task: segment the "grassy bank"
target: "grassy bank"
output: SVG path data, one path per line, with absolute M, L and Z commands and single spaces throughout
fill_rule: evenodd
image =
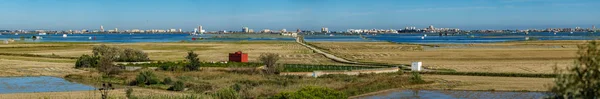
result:
M 338 75 L 330 76 L 325 76 L 317 78 L 298 76 L 283 76 L 262 74 L 262 72 L 250 70 L 204 70 L 200 71 L 181 72 L 165 71 L 153 71 L 160 80 L 167 78 L 169 78 L 175 81 L 181 81 L 185 83 L 186 88 L 190 89 L 181 92 L 192 94 L 204 94 L 209 95 L 214 93 L 221 89 L 228 88 L 235 86 L 240 89 L 239 94 L 247 98 L 267 98 L 280 92 L 289 91 L 294 91 L 307 86 L 317 86 L 335 89 L 343 92 L 351 96 L 371 92 L 393 88 L 401 88 L 414 85 L 414 84 L 409 82 L 410 76 L 402 73 L 374 74 L 364 74 L 357 76 Z M 129 86 L 135 79 L 139 71 L 132 72 L 125 72 L 110 78 L 104 78 L 95 72 L 90 73 L 76 74 L 66 76 L 65 78 L 70 80 L 87 84 L 96 85 L 103 81 L 111 82 L 122 87 Z M 162 90 L 166 90 L 172 85 L 164 83 L 158 83 L 160 84 L 146 85 L 140 87 Z

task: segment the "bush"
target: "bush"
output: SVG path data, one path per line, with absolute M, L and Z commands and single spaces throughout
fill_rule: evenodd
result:
M 425 83 L 425 81 L 423 80 L 418 72 L 412 72 L 412 76 L 411 76 L 409 81 L 412 83 L 418 84 L 423 83 Z
M 158 84 L 160 82 L 158 78 L 156 76 L 152 71 L 142 71 L 144 72 L 140 72 L 136 78 L 136 84 L 139 85 L 147 85 Z
M 274 74 L 279 72 L 281 71 L 277 71 L 276 62 L 277 64 L 277 62 L 280 58 L 278 54 L 274 53 L 264 53 L 259 56 L 259 60 L 264 64 L 265 64 L 266 67 L 265 68 L 267 73 L 270 74 Z
M 141 50 L 134 49 L 128 48 L 122 49 L 122 48 L 104 45 L 100 45 L 98 46 L 94 46 L 93 48 L 93 52 L 95 56 L 102 56 L 106 55 L 108 56 L 115 61 L 124 62 L 135 62 L 148 61 L 149 59 L 147 55 L 147 53 L 145 53 Z
M 579 49 L 577 53 L 578 57 L 575 62 L 574 67 L 568 68 L 566 72 L 564 72 L 555 68 L 556 72 L 559 75 L 554 79 L 555 84 L 551 90 L 553 92 L 557 95 L 552 98 L 567 99 L 595 99 L 600 98 L 600 52 L 599 43 L 595 41 L 589 41 L 586 45 L 582 45 L 578 46 Z
M 126 93 L 126 97 L 130 99 L 134 99 L 136 98 L 132 96 L 133 90 L 133 88 L 127 88 Z
M 219 90 L 213 95 L 219 99 L 241 99 L 241 96 L 234 90 L 230 88 L 224 88 Z
M 353 82 L 358 81 L 358 77 L 357 76 L 353 76 L 344 74 L 327 74 L 329 75 L 323 75 L 318 77 L 321 78 L 329 78 L 339 81 L 349 82 Z
M 99 60 L 97 70 L 100 72 L 104 73 L 104 75 L 109 76 L 118 74 L 122 72 L 122 69 L 119 67 L 113 64 L 113 60 L 106 56 L 101 56 Z
M 310 87 L 305 87 L 295 92 L 283 92 L 275 95 L 270 99 L 344 99 L 348 98 L 348 96 L 342 92 L 327 88 L 320 87 L 316 87 L 308 86 Z
M 163 83 L 166 84 L 172 84 L 173 82 L 171 78 L 169 77 L 165 78 L 164 77 Z
M 189 51 L 188 54 L 188 56 L 186 56 L 186 60 L 187 59 L 189 63 L 185 65 L 187 66 L 184 66 L 187 68 L 185 69 L 191 71 L 198 70 L 199 70 L 200 66 L 200 62 L 198 56 L 199 55 L 193 52 L 194 51 Z
M 76 62 L 75 67 L 76 68 L 93 68 L 97 67 L 98 62 L 99 58 L 95 56 L 85 55 L 83 55 L 79 57 Z
M 185 89 L 184 82 L 180 81 L 178 81 L 174 83 L 174 85 L 169 88 L 168 89 L 168 90 L 175 91 L 183 91 Z
M 149 59 L 147 53 L 145 53 L 141 50 L 135 49 L 127 48 L 125 49 L 124 49 L 117 61 L 126 62 L 131 62 L 148 61 Z

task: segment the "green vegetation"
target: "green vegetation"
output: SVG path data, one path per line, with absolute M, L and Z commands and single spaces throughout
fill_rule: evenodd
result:
M 198 56 L 199 55 L 193 52 L 194 51 L 189 51 L 187 56 L 186 57 L 186 58 L 188 62 L 189 63 L 185 65 L 185 70 L 188 71 L 192 71 L 199 70 L 200 66 L 200 62 Z
M 173 81 L 170 77 L 166 77 L 165 79 L 164 77 L 163 83 L 166 84 L 172 84 L 173 82 Z
M 278 74 L 280 69 L 279 67 L 278 69 L 276 62 L 277 64 L 277 62 L 280 58 L 278 54 L 272 53 L 264 53 L 259 56 L 259 61 L 261 61 L 264 65 L 265 63 L 266 72 L 269 74 Z
M 234 89 L 228 88 L 224 88 L 219 90 L 214 94 L 214 97 L 217 97 L 219 99 L 241 99 L 242 96 L 239 95 L 238 92 L 237 93 Z
M 139 86 L 150 85 L 155 84 L 159 84 L 160 82 L 160 81 L 155 74 L 151 71 L 142 71 L 144 72 L 140 72 L 137 76 L 135 82 L 136 82 L 135 84 Z
M 555 86 L 550 90 L 557 95 L 551 98 L 563 98 L 568 99 L 572 98 L 577 99 L 577 98 L 586 99 L 593 99 L 600 98 L 600 48 L 598 48 L 600 44 L 596 41 L 591 41 L 586 44 L 578 46 L 578 57 L 575 62 L 574 67 L 569 68 L 568 71 L 557 70 L 558 75 L 555 80 Z
M 99 57 L 86 55 L 83 55 L 76 61 L 75 68 L 96 68 L 98 64 Z
M 99 58 L 98 67 L 96 69 L 100 72 L 107 76 L 110 76 L 118 74 L 122 72 L 122 68 L 119 67 L 113 64 L 114 61 L 113 58 L 109 58 L 112 56 L 103 55 Z
M 169 87 L 168 90 L 177 91 L 183 91 L 185 87 L 184 84 L 184 82 L 180 81 L 178 81 L 174 83 L 172 87 L 171 85 L 170 89 Z
M 153 63 L 149 63 L 131 64 L 124 64 L 124 66 L 130 66 L 149 67 L 159 67 L 161 70 L 170 71 L 181 69 L 189 63 L 185 62 L 155 62 Z M 215 63 L 205 62 L 201 62 L 198 64 L 204 67 L 258 67 L 262 65 L 262 63 L 250 63 L 232 62 L 223 63 L 219 62 Z
M 379 67 L 374 67 L 356 66 L 352 66 L 334 65 L 318 65 L 300 64 L 286 64 L 285 63 L 283 72 L 310 72 L 318 70 L 353 70 L 368 69 L 381 68 Z
M 277 94 L 274 96 L 269 99 L 344 99 L 348 98 L 348 96 L 342 92 L 327 88 L 320 87 L 308 86 L 309 87 L 305 87 L 295 92 L 284 92 Z
M 133 91 L 133 88 L 127 88 L 126 93 L 126 97 L 130 99 L 134 99 L 136 98 L 132 95 Z
M 412 76 L 411 76 L 409 81 L 412 83 L 417 84 L 425 83 L 425 81 L 423 80 L 418 72 L 412 72 Z
M 92 51 L 95 57 L 96 56 L 106 56 L 109 58 L 110 58 L 115 61 L 122 62 L 137 62 L 148 61 L 150 60 L 147 55 L 147 53 L 145 53 L 141 50 L 134 49 L 128 48 L 122 49 L 122 48 L 104 45 L 100 45 L 98 46 L 94 46 Z

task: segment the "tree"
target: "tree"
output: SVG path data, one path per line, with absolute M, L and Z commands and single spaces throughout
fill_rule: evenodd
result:
M 103 55 L 102 55 L 99 60 L 97 70 L 100 72 L 105 73 L 103 74 L 109 76 L 113 75 L 118 74 L 123 70 L 121 68 L 113 64 L 114 60 L 114 59 L 109 56 Z
M 259 56 L 259 60 L 264 64 L 266 65 L 266 72 L 270 74 L 274 74 L 274 73 L 278 72 L 277 69 L 276 64 L 279 59 L 280 58 L 278 54 L 272 53 L 264 53 Z
M 114 60 L 119 59 L 122 52 L 120 48 L 116 47 L 109 46 L 102 44 L 104 45 L 94 46 L 92 51 L 95 57 L 96 56 L 101 56 Z
M 125 48 L 121 54 L 120 56 L 121 56 L 118 61 L 129 62 L 135 62 L 144 61 L 148 61 L 149 59 L 147 55 L 147 53 L 145 53 L 141 50 L 128 48 Z
M 198 56 L 199 55 L 193 52 L 194 51 L 189 51 L 187 56 L 186 57 L 186 58 L 189 63 L 187 64 L 186 64 L 185 68 L 186 66 L 186 70 L 192 71 L 197 70 L 199 70 L 200 66 L 200 62 Z
M 574 67 L 568 68 L 566 72 L 555 68 L 556 72 L 558 75 L 555 80 L 555 84 L 550 91 L 555 92 L 556 96 L 552 98 L 574 98 L 593 99 L 600 98 L 600 81 L 600 50 L 598 47 L 599 43 L 595 41 L 591 41 L 586 44 L 577 46 L 579 49 L 577 53 L 579 57 L 575 60 Z

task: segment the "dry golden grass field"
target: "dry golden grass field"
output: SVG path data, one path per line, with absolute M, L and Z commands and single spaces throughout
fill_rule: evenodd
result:
M 25 93 L 18 93 L 4 94 L 0 94 L 0 98 L 3 99 L 100 99 L 101 95 L 99 91 L 95 90 L 91 91 L 82 91 L 60 92 L 47 92 Z M 159 96 L 163 95 L 168 96 L 178 96 L 187 95 L 184 93 L 170 91 L 158 90 L 142 88 L 133 88 L 133 95 L 140 96 L 150 96 L 148 95 Z M 114 91 L 110 91 L 110 97 L 108 98 L 115 99 L 126 99 L 125 92 L 126 89 L 115 89 Z
M 538 78 L 516 77 L 497 77 L 475 76 L 466 76 L 444 75 L 422 75 L 427 80 L 435 81 L 437 85 L 434 87 L 428 87 L 428 89 L 441 89 L 464 90 L 485 90 L 506 91 L 548 91 L 553 83 L 553 78 Z
M 529 41 L 525 42 L 488 43 L 480 44 L 430 44 L 425 46 L 412 44 L 398 44 L 383 42 L 320 42 L 310 43 L 347 59 L 365 62 L 374 62 L 400 64 L 409 64 L 414 61 L 422 61 L 425 68 L 436 69 L 451 69 L 463 72 L 503 72 L 526 73 L 553 73 L 553 67 L 557 66 L 560 68 L 564 68 L 573 64 L 577 49 L 577 44 L 582 44 L 586 41 Z
M 294 42 L 208 42 L 204 43 L 106 43 L 106 45 L 128 48 L 140 49 L 147 53 L 151 60 L 160 61 L 177 61 L 184 60 L 188 51 L 192 50 L 199 54 L 200 60 L 208 62 L 215 61 L 228 61 L 228 54 L 237 51 L 242 51 L 249 54 L 249 61 L 254 62 L 258 62 L 257 58 L 262 53 L 277 53 L 283 58 L 279 61 L 282 63 L 305 64 L 338 64 L 318 54 L 314 53 L 310 50 Z M 30 57 L 14 55 L 0 55 L 0 69 L 4 70 L 0 72 L 0 76 L 27 76 L 38 75 L 63 76 L 67 74 L 81 72 L 83 71 L 72 68 L 76 59 L 45 58 L 43 57 Z M 18 43 L 14 44 L 4 44 L 0 45 L 0 53 L 24 54 L 47 55 L 57 55 L 63 57 L 78 57 L 84 54 L 92 54 L 92 47 L 101 44 L 91 43 Z

